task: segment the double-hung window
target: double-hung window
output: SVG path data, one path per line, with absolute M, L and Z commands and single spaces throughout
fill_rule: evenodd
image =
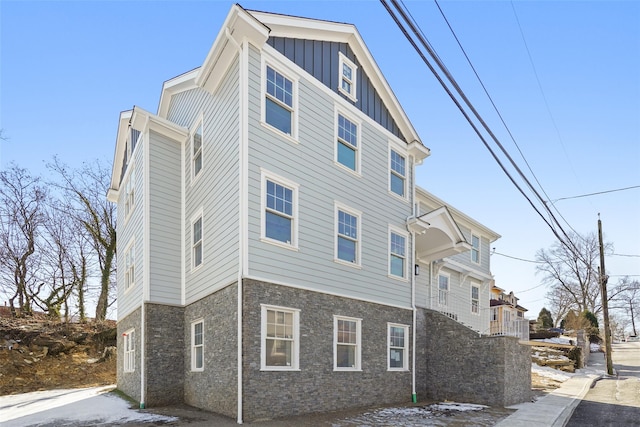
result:
M 406 158 L 391 148 L 390 153 L 390 190 L 399 196 L 406 197 Z
M 350 318 L 338 316 L 334 316 L 334 370 L 361 370 L 361 319 Z
M 124 287 L 125 291 L 129 289 L 134 285 L 135 277 L 135 242 L 131 242 L 125 251 L 124 257 L 125 261 L 125 268 Z
M 357 75 L 357 66 L 343 54 L 340 51 L 339 56 L 339 66 L 340 82 L 339 91 L 355 102 L 356 101 Z
M 361 214 L 355 211 L 336 204 L 336 229 L 335 260 L 345 262 L 354 265 L 360 265 L 360 242 L 359 231 Z
M 290 79 L 267 64 L 265 75 L 265 102 L 264 119 L 266 123 L 287 135 L 294 136 L 294 82 Z
M 130 329 L 123 334 L 123 338 L 124 344 L 123 346 L 124 350 L 124 372 L 133 372 L 135 369 L 135 329 Z
M 261 369 L 266 370 L 297 370 L 299 366 L 299 310 L 288 308 L 262 305 L 261 310 L 261 315 L 262 321 L 261 326 Z
M 480 262 L 480 238 L 472 233 L 471 241 L 472 245 L 471 252 L 471 261 L 477 264 L 481 263 Z
M 475 285 L 471 285 L 471 312 L 474 314 L 478 314 L 480 313 L 479 304 L 479 287 Z
M 203 221 L 201 213 L 199 216 L 192 221 L 192 267 L 195 268 L 199 267 L 203 261 Z
M 444 274 L 439 274 L 438 279 L 438 302 L 439 306 L 446 307 L 448 306 L 449 298 L 449 276 Z
M 338 112 L 337 117 L 336 156 L 336 161 L 341 165 L 357 173 L 360 171 L 359 124 Z
M 202 371 L 204 368 L 204 323 L 202 319 L 191 324 L 191 371 Z
M 283 244 L 293 248 L 297 247 L 297 209 L 298 185 L 281 177 L 262 171 L 263 200 L 262 215 L 262 232 L 261 237 L 272 243 Z
M 405 234 L 395 230 L 391 230 L 389 233 L 389 242 L 390 246 L 389 259 L 389 274 L 394 277 L 405 278 L 406 276 L 406 264 L 407 242 L 407 238 Z
M 200 122 L 193 133 L 192 138 L 192 178 L 196 178 L 202 170 L 203 164 L 203 129 L 202 122 Z
M 409 341 L 408 326 L 396 324 L 388 324 L 388 370 L 408 370 L 408 342 Z
M 131 165 L 131 170 L 127 179 L 125 186 L 125 201 L 124 206 L 125 218 L 129 217 L 135 205 L 135 169 Z

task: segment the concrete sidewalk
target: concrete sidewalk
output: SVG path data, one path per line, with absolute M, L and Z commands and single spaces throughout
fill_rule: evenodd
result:
M 508 408 L 518 410 L 497 424 L 500 427 L 539 427 L 543 426 L 556 427 L 563 427 L 568 422 L 577 406 L 595 382 L 606 374 L 606 366 L 604 352 L 590 353 L 589 361 L 586 368 L 578 370 L 577 374 L 565 382 L 561 386 L 535 402 L 518 404 Z

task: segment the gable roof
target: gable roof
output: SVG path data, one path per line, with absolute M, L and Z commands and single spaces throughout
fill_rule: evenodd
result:
M 411 149 L 411 153 L 419 162 L 429 155 L 429 151 L 422 143 L 416 131 L 406 115 L 399 102 L 354 25 L 301 17 L 247 10 L 236 4 L 232 6 L 205 60 L 199 68 L 170 80 L 164 83 L 158 113 L 162 117 L 166 117 L 172 94 L 198 87 L 214 92 L 236 55 L 243 41 L 246 40 L 261 49 L 270 37 L 299 38 L 346 43 L 358 58 L 360 64 L 392 116 Z

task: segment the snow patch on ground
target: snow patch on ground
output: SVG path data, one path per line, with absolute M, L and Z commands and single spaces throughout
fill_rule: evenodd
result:
M 543 377 L 551 379 L 558 381 L 563 382 L 575 375 L 568 372 L 561 371 L 550 367 L 544 366 L 540 366 L 532 362 L 532 373 L 535 373 Z
M 0 396 L 0 419 L 3 427 L 54 426 L 75 426 L 124 424 L 128 422 L 172 422 L 178 418 L 140 412 L 130 408 L 130 403 L 112 393 L 107 393 L 113 390 L 114 386 L 77 389 L 67 389 L 43 391 L 5 396 Z

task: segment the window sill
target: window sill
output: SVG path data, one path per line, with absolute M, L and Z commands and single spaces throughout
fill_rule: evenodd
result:
M 358 178 L 362 178 L 362 175 L 360 171 L 356 170 L 354 170 L 342 164 L 335 160 L 334 161 L 334 165 Z
M 411 371 L 407 368 L 389 368 L 388 367 L 387 372 L 409 372 Z
M 289 244 L 275 240 L 264 237 L 260 237 L 260 241 L 271 245 L 277 246 L 281 248 L 296 252 L 300 251 L 299 250 L 298 246 Z
M 357 269 L 362 269 L 362 267 L 360 264 L 346 261 L 336 258 L 334 258 L 334 262 L 338 264 L 344 265 L 350 267 Z
M 351 93 L 350 93 L 343 89 L 342 88 L 340 85 L 338 88 L 338 91 L 350 100 L 355 103 L 357 103 L 357 98 Z
M 388 274 L 388 278 L 401 282 L 407 282 L 409 281 L 407 277 L 393 276 L 395 275 Z
M 202 176 L 204 167 L 197 173 L 199 174 L 195 175 L 191 175 L 190 186 L 192 187 L 196 185 Z
M 333 371 L 336 372 L 362 372 L 362 369 L 360 368 L 340 368 L 334 367 Z
M 405 203 L 408 203 L 409 201 L 408 197 L 404 196 L 402 196 L 390 190 L 388 190 L 388 194 L 395 198 L 396 199 Z
M 189 371 L 195 373 L 204 372 L 204 368 L 197 369 L 193 369 L 193 368 Z
M 200 271 L 203 267 L 204 261 L 197 266 L 191 268 L 190 273 L 193 274 L 194 274 Z
M 290 368 L 284 367 L 280 368 L 276 367 L 261 367 L 260 371 L 263 372 L 301 372 L 301 369 L 297 368 Z
M 260 121 L 260 124 L 265 128 L 292 143 L 297 145 L 300 144 L 298 138 L 283 132 L 277 128 L 263 121 Z

